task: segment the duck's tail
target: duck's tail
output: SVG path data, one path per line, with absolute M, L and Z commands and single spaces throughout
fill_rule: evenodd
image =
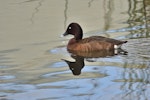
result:
M 123 43 L 127 43 L 129 41 L 123 41 Z

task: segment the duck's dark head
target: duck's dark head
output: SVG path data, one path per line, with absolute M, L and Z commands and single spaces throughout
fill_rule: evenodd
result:
M 68 26 L 66 31 L 63 35 L 63 36 L 70 35 L 68 34 L 73 35 L 74 35 L 75 39 L 78 40 L 82 39 L 83 33 L 81 26 L 77 23 L 71 23 L 72 24 L 68 24 L 70 25 Z

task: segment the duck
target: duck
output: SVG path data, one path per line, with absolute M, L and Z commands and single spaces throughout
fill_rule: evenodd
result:
M 127 42 L 128 41 L 123 41 L 114 39 L 101 36 L 92 36 L 84 38 L 83 37 L 83 31 L 81 27 L 78 23 L 72 22 L 74 23 L 70 23 L 67 28 L 64 34 L 62 35 L 64 36 L 71 35 L 75 36 L 74 37 L 70 39 L 67 45 L 67 49 L 68 51 L 85 52 L 103 51 L 114 50 L 114 49 L 121 48 L 121 45 Z

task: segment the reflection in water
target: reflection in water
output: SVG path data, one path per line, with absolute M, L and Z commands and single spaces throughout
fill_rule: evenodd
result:
M 67 23 L 67 19 L 68 19 L 67 15 L 68 5 L 68 0 L 65 0 L 65 4 L 64 15 L 65 20 L 64 21 L 64 29 L 66 29 Z
M 93 52 L 86 52 L 72 51 L 67 51 L 70 53 L 74 54 L 78 56 L 81 56 L 85 58 L 94 58 L 105 57 L 112 56 L 120 54 L 127 55 L 128 52 L 120 48 L 118 49 L 108 50 L 104 50 Z
M 35 16 L 39 11 L 40 7 L 41 7 L 43 2 L 45 1 L 43 0 L 29 0 L 27 1 L 22 2 L 19 4 L 25 3 L 29 3 L 34 1 L 38 1 L 38 5 L 34 8 L 34 10 L 30 19 L 31 23 L 34 24 L 34 20 Z
M 108 50 L 103 51 L 88 53 L 90 52 L 69 52 L 73 54 L 71 56 L 74 60 L 75 58 L 75 62 L 70 61 L 63 59 L 61 60 L 64 60 L 68 65 L 70 69 L 74 75 L 80 75 L 81 73 L 81 71 L 85 64 L 84 63 L 84 59 L 87 58 L 97 58 L 104 57 L 108 57 L 120 54 L 126 55 L 127 53 L 127 52 L 123 50 L 121 49 L 122 48 L 118 49 L 118 51 L 112 50 L 106 51 Z
M 63 60 L 67 63 L 70 69 L 74 75 L 80 75 L 81 73 L 81 71 L 84 66 L 84 57 L 78 56 L 70 56 L 75 59 L 75 62 L 67 61 L 69 60 L 61 59 Z
M 0 53 L 0 100 L 18 100 L 27 98 L 26 100 L 32 99 L 35 100 L 58 99 L 62 99 L 66 100 L 70 99 L 77 100 L 75 99 L 106 100 L 149 100 L 150 96 L 150 47 L 150 38 L 129 39 L 127 46 L 128 55 L 124 55 L 114 56 L 117 54 L 113 51 L 94 53 L 84 53 L 76 52 L 71 56 L 76 60 L 73 62 L 66 60 L 60 62 L 60 57 L 65 56 L 69 57 L 67 51 L 63 52 L 62 47 L 59 51 L 53 48 L 58 46 L 63 42 L 57 40 L 58 32 L 62 31 L 57 24 L 48 23 L 43 27 L 44 22 L 41 17 L 35 21 L 36 15 L 47 16 L 40 11 L 42 6 L 44 11 L 54 11 L 53 14 L 64 13 L 63 15 L 55 18 L 50 15 L 45 21 L 51 21 L 58 22 L 60 26 L 66 25 L 68 18 L 72 19 L 73 15 L 77 13 L 79 14 L 78 18 L 91 26 L 87 29 L 87 35 L 94 35 L 88 33 L 91 30 L 101 30 L 105 27 L 104 33 L 108 33 L 115 38 L 117 38 L 116 34 L 120 36 L 125 36 L 121 33 L 131 33 L 128 38 L 149 37 L 150 29 L 150 0 L 112 0 L 64 0 L 60 1 L 52 0 L 45 0 L 47 5 L 43 5 L 44 0 L 5 0 L 1 0 L 1 10 L 0 8 L 1 15 L 0 19 L 1 23 L 1 44 L 2 42 Z M 34 33 L 34 31 L 30 29 L 28 23 L 25 19 L 28 19 L 28 16 L 31 16 L 29 20 L 34 24 L 36 30 L 40 27 L 40 31 L 36 31 L 36 38 Z M 96 57 L 97 62 L 89 62 L 89 57 Z M 12 5 L 13 2 L 22 2 L 26 5 Z M 23 40 L 27 40 L 28 36 L 27 32 L 32 33 L 28 41 L 22 42 Z M 83 74 L 77 77 L 71 75 L 69 70 L 75 75 Z M 41 20 L 43 23 L 39 24 L 33 22 Z M 32 15 L 27 13 L 21 13 L 23 12 L 27 12 L 32 10 Z M 118 6 L 123 3 L 122 9 L 118 9 Z M 48 4 L 54 4 L 54 9 L 49 9 L 52 7 Z M 122 23 L 122 19 L 130 25 L 126 27 L 127 23 Z M 43 43 L 42 45 L 31 45 L 33 44 Z M 62 4 L 64 5 L 58 7 L 58 3 Z M 80 8 L 75 5 L 80 3 Z M 100 19 L 100 16 L 106 16 L 104 18 Z M 46 52 L 50 49 L 54 52 Z M 72 12 L 68 15 L 68 10 Z M 69 68 L 65 66 L 67 62 Z M 51 43 L 47 41 L 52 39 Z M 127 11 L 128 8 L 128 13 L 122 13 Z M 118 19 L 114 17 L 118 15 Z M 113 17 L 115 21 L 111 21 Z M 55 12 L 59 9 L 60 12 Z M 54 38 L 58 41 L 53 41 Z M 102 7 L 98 4 L 104 5 Z M 121 18 L 123 14 L 125 17 Z M 29 59 L 31 55 L 33 58 Z M 51 33 L 55 34 L 54 37 Z M 67 7 L 73 7 L 70 9 Z M 100 23 L 104 21 L 106 23 Z M 98 57 L 103 57 L 99 59 Z M 45 86 L 40 86 L 42 84 Z M 47 45 L 43 44 L 48 43 Z M 54 31 L 50 29 L 54 29 Z
M 148 19 L 150 15 L 149 14 L 149 9 L 148 11 L 149 5 L 145 4 L 149 2 L 148 0 L 143 0 L 143 2 L 136 0 L 132 1 L 134 0 L 129 0 L 129 11 L 128 9 L 129 18 L 127 22 L 128 22 L 129 26 L 129 27 L 142 26 L 144 25 L 144 28 L 141 27 L 140 29 L 132 30 L 130 31 L 130 35 L 127 37 L 131 38 L 144 37 L 149 37 L 150 29 L 148 28 L 150 23 L 149 19 Z
M 144 18 L 145 16 L 144 20 L 146 28 L 146 37 L 149 37 L 150 33 L 149 35 L 150 29 L 149 27 L 148 29 L 148 25 L 150 22 L 150 17 L 149 19 L 150 15 L 150 12 L 149 14 L 150 10 L 150 5 L 149 7 L 150 1 L 148 0 L 143 0 L 143 6 L 144 12 L 143 10 L 144 14 Z
M 91 7 L 91 5 L 94 0 L 90 0 L 88 3 L 88 7 Z
M 41 7 L 43 2 L 45 1 L 43 0 L 39 0 L 38 3 L 38 4 L 35 8 L 35 10 L 32 14 L 31 18 L 30 19 L 32 24 L 34 24 L 34 20 L 35 16 L 39 11 L 40 7 Z
M 38 5 L 34 8 L 34 10 L 30 19 L 31 23 L 34 24 L 34 20 L 35 16 L 39 11 L 40 7 L 41 7 L 43 2 L 45 1 L 43 0 L 28 0 L 26 1 L 20 2 L 20 4 L 25 3 L 29 3 L 34 1 L 38 1 Z
M 146 96 L 147 86 L 150 82 L 149 72 L 149 68 L 143 69 L 132 68 L 128 69 L 130 68 L 125 68 L 125 70 L 123 72 L 123 79 L 121 80 L 116 80 L 119 82 L 123 82 L 122 87 L 121 85 L 122 90 L 126 93 L 123 96 L 123 100 L 125 99 L 125 100 L 130 97 L 130 100 L 133 96 L 133 94 L 140 100 L 148 100 L 148 98 Z
M 108 1 L 105 0 L 104 3 L 104 7 L 103 7 L 105 12 L 105 16 L 104 17 L 105 21 L 104 25 L 105 23 L 104 27 L 104 31 L 106 31 L 110 29 L 110 26 L 112 19 L 111 17 L 114 10 L 114 4 L 113 6 L 114 2 L 113 4 L 114 1 L 113 0 L 109 0 L 109 3 Z M 108 36 L 109 38 L 109 34 L 105 34 Z M 108 4 L 107 6 L 107 1 L 108 3 Z
M 27 1 L 20 2 L 20 4 L 23 3 L 31 2 L 36 1 L 40 1 L 38 0 L 25 0 Z

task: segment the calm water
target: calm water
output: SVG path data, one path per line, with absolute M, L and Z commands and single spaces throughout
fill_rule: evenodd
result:
M 0 100 L 150 100 L 150 34 L 150 0 L 75 0 L 0 0 Z M 78 56 L 74 56 L 67 52 L 66 47 L 68 40 L 72 37 L 67 37 L 61 38 L 60 35 L 66 30 L 67 25 L 72 22 L 79 22 L 84 31 L 84 37 L 95 35 L 99 35 L 129 41 L 122 48 L 129 53 L 125 55 L 121 54 L 116 55 L 112 54 L 113 55 L 102 56 L 98 58 L 87 58 Z M 71 66 L 68 64 L 74 64 Z

